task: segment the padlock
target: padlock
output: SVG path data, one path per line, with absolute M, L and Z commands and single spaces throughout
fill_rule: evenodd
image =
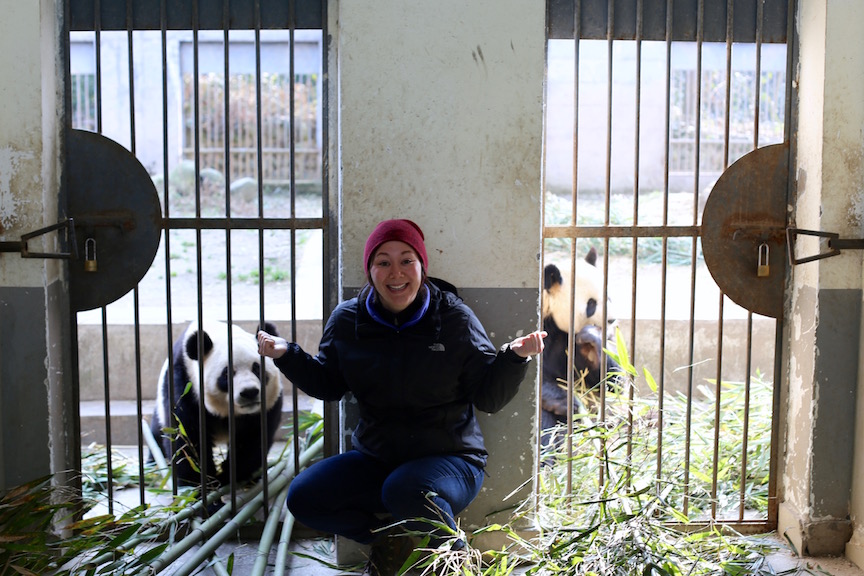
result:
M 767 243 L 763 243 L 758 247 L 757 270 L 757 277 L 768 277 L 770 273 L 769 262 L 769 247 Z
M 96 257 L 96 244 L 95 239 L 91 237 L 85 241 L 85 253 L 84 270 L 87 272 L 97 272 L 98 268 Z

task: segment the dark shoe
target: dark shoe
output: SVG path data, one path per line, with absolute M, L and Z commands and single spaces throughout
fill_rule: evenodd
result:
M 361 576 L 396 576 L 414 550 L 413 542 L 409 536 L 403 535 L 385 535 L 374 542 L 371 546 L 369 558 Z

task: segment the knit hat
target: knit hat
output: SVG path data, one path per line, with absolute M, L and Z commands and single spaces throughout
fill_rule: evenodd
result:
M 427 253 L 425 248 L 423 232 L 417 224 L 407 219 L 392 219 L 380 222 L 371 233 L 366 242 L 364 252 L 364 270 L 368 276 L 370 265 L 370 261 L 377 248 L 386 242 L 395 240 L 404 242 L 413 248 L 421 260 L 425 271 L 428 267 Z

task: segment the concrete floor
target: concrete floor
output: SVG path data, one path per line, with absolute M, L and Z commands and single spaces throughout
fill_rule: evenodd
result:
M 336 546 L 333 538 L 312 532 L 301 526 L 295 526 L 289 551 L 285 558 L 284 574 L 295 576 L 331 576 L 355 574 L 362 568 L 363 557 L 362 550 L 355 548 L 346 552 L 342 549 L 341 557 L 356 561 L 357 565 L 336 567 Z M 814 574 L 822 576 L 864 576 L 864 571 L 844 558 L 798 558 L 779 536 L 774 536 L 778 551 L 768 557 L 771 567 L 779 574 Z M 222 566 L 227 566 L 229 558 L 233 555 L 233 574 L 239 576 L 250 574 L 258 558 L 259 529 L 252 528 L 258 531 L 248 534 L 240 529 L 237 540 L 228 541 L 218 548 L 212 557 L 220 561 Z M 115 510 L 138 505 L 139 492 L 137 488 L 115 491 Z M 196 545 L 162 573 L 170 576 L 182 569 L 189 570 L 188 562 L 199 549 Z M 275 574 L 275 563 L 277 559 L 277 547 L 274 543 L 268 551 L 267 566 L 264 573 L 269 576 Z M 225 576 L 225 572 L 211 565 L 191 572 L 197 576 Z M 514 570 L 514 575 L 523 574 L 529 566 Z M 98 507 L 89 514 L 100 514 L 107 511 Z M 160 497 L 153 497 L 154 504 Z M 148 491 L 148 502 L 152 495 Z
M 335 547 L 332 538 L 303 538 L 292 542 L 290 549 L 292 553 L 287 556 L 284 573 L 289 575 L 304 576 L 333 576 L 359 573 L 360 566 L 337 568 L 331 564 L 335 564 Z M 796 558 L 777 537 L 777 543 L 782 549 L 769 557 L 770 566 L 779 574 L 815 574 L 823 576 L 864 576 L 864 572 L 845 558 Z M 216 557 L 223 559 L 223 566 L 230 554 L 234 554 L 234 561 L 233 575 L 245 575 L 250 573 L 257 557 L 256 543 L 249 544 L 225 544 L 217 550 Z M 274 574 L 274 563 L 276 559 L 276 549 L 270 551 L 266 575 Z M 216 568 L 209 567 L 197 573 L 202 576 L 222 576 Z M 523 574 L 529 567 L 515 569 L 514 575 Z M 178 568 L 165 570 L 164 574 L 173 574 Z M 178 567 L 183 566 L 183 559 L 174 564 Z M 300 555 L 307 555 L 321 560 L 317 561 Z

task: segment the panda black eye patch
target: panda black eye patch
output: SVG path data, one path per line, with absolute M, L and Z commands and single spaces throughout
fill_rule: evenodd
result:
M 228 381 L 228 370 L 226 366 L 222 371 L 217 381 L 217 385 L 218 389 L 222 392 L 226 392 L 229 390 Z
M 258 362 L 254 362 L 251 368 L 252 373 L 260 380 L 261 376 L 260 364 Z
M 586 316 L 590 318 L 596 313 L 597 309 L 597 301 L 592 298 L 588 300 L 586 307 Z

